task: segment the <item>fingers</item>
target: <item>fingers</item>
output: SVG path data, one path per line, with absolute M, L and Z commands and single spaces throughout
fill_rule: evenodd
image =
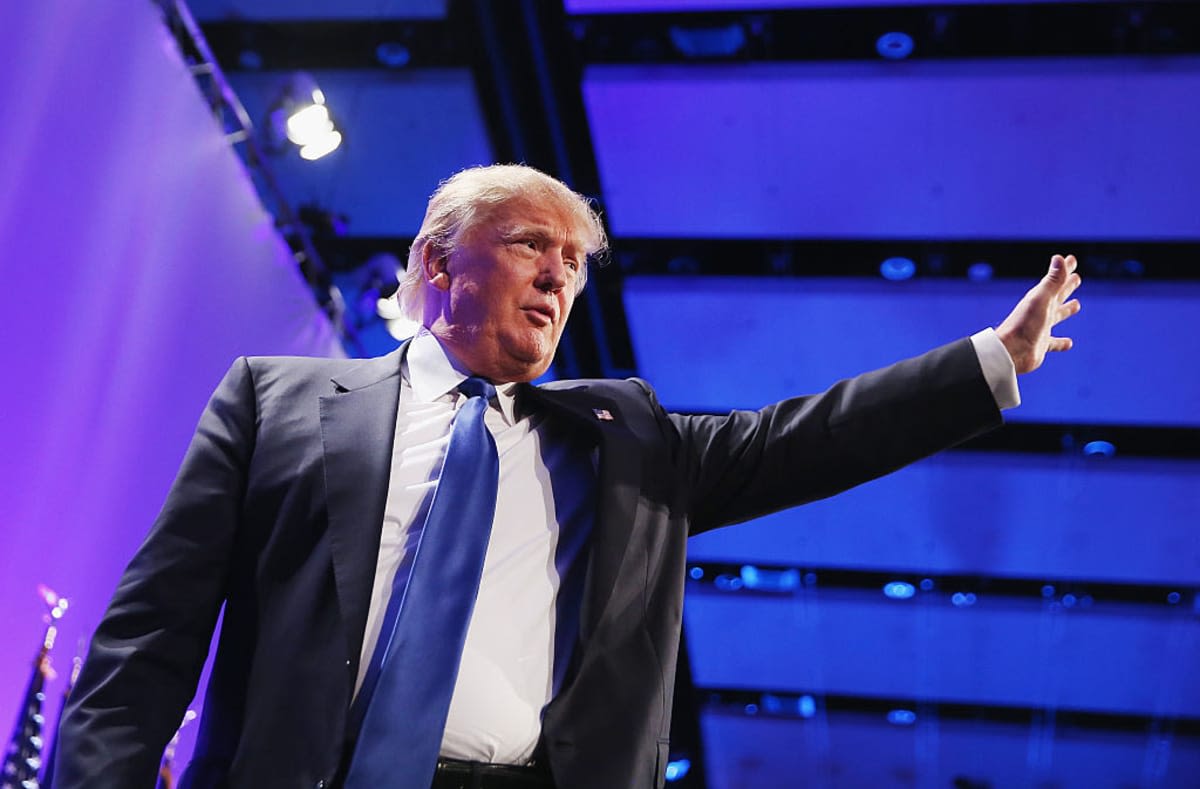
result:
M 1081 303 L 1076 299 L 1065 303 L 1059 307 L 1056 311 L 1054 323 L 1056 324 L 1078 313 L 1081 308 Z
M 1073 346 L 1073 342 L 1071 338 L 1067 337 L 1051 337 L 1049 340 L 1049 344 L 1047 350 L 1053 352 L 1070 350 Z
M 1060 254 L 1054 254 L 1051 259 L 1049 271 L 1049 276 L 1053 279 L 1059 280 L 1064 279 L 1075 272 L 1078 266 L 1078 261 L 1074 255 L 1070 255 L 1064 256 Z

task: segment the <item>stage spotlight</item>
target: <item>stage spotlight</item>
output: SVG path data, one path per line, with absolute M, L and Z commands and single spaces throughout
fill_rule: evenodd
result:
M 680 780 L 686 776 L 691 766 L 690 760 L 686 759 L 669 760 L 665 773 L 665 780 L 668 782 L 674 782 Z
M 911 36 L 904 32 L 897 31 L 885 33 L 880 36 L 876 43 L 876 49 L 878 54 L 886 59 L 899 60 L 909 57 L 915 49 L 915 43 Z
M 890 281 L 901 281 L 911 279 L 916 273 L 917 268 L 915 263 L 912 259 L 899 256 L 885 259 L 880 265 L 880 272 L 881 276 Z
M 301 157 L 309 161 L 321 158 L 335 150 L 341 145 L 343 138 L 326 104 L 326 98 L 310 75 L 300 72 L 291 78 L 270 110 L 268 123 L 274 149 L 279 150 L 287 146 L 285 140 L 297 146 Z
M 994 275 L 994 270 L 992 265 L 985 261 L 978 261 L 971 264 L 967 270 L 967 276 L 970 281 L 988 281 L 992 279 Z

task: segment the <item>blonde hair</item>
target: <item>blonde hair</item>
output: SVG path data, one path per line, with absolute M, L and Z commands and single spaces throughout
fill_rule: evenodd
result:
M 418 321 L 423 318 L 424 300 L 422 256 L 426 247 L 431 245 L 442 254 L 452 252 L 460 239 L 475 226 L 489 218 L 496 208 L 520 199 L 537 205 L 550 205 L 560 209 L 572 219 L 589 258 L 595 258 L 607 252 L 607 239 L 600 217 L 587 198 L 575 192 L 558 180 L 526 165 L 507 164 L 475 167 L 462 170 L 441 183 L 430 199 L 422 225 L 410 249 L 406 270 L 397 293 L 400 309 L 406 317 Z M 585 264 L 576 280 L 576 296 L 586 284 L 587 268 Z

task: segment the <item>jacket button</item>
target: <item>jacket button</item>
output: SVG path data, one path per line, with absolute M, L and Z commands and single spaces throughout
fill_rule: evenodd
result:
M 318 780 L 314 786 L 314 789 L 326 789 L 327 785 L 327 781 L 323 780 Z

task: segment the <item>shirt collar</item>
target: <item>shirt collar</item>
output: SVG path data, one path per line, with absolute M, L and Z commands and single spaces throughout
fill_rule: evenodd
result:
M 422 328 L 412 340 L 408 348 L 402 370 L 405 381 L 411 386 L 416 402 L 431 402 L 447 394 L 456 394 L 457 388 L 470 374 L 441 344 L 426 328 Z M 515 398 L 516 382 L 496 385 L 497 395 L 496 400 L 507 424 L 515 425 Z

